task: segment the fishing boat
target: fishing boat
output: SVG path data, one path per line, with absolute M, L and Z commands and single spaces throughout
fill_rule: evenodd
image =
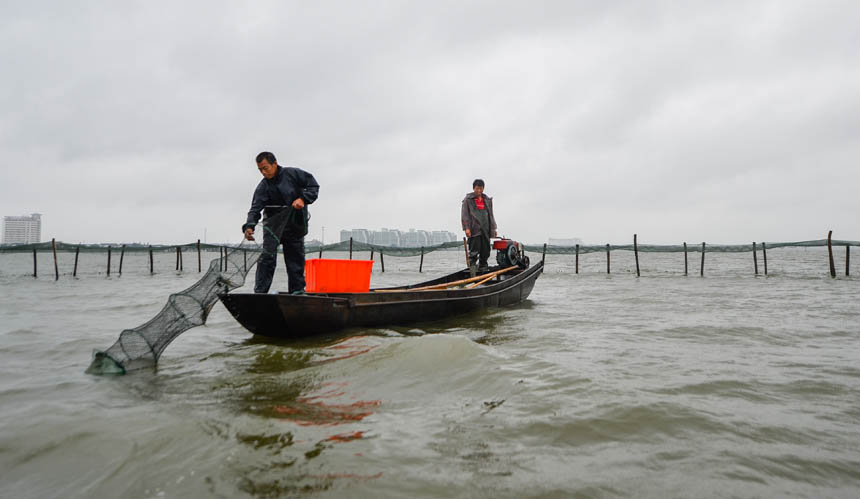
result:
M 431 280 L 406 286 L 371 289 L 367 292 L 349 293 L 308 293 L 303 295 L 239 293 L 227 293 L 219 295 L 221 301 L 240 324 L 256 335 L 282 339 L 289 339 L 328 333 L 351 327 L 382 327 L 437 320 L 492 307 L 505 307 L 521 302 L 528 297 L 543 269 L 543 261 L 529 267 L 527 258 L 521 258 L 519 265 L 491 267 L 487 272 L 471 277 L 469 268 Z

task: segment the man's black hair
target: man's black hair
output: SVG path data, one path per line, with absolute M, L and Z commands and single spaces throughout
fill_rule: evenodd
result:
M 478 186 L 483 187 L 485 186 L 484 181 L 481 179 L 475 179 L 472 186 L 473 188 Z
M 256 157 L 256 163 L 258 164 L 265 160 L 270 164 L 274 165 L 276 163 L 276 159 L 274 154 L 268 151 L 264 151 L 259 153 Z

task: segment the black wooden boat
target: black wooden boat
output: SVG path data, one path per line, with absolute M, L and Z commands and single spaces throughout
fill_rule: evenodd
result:
M 527 298 L 543 268 L 543 261 L 525 269 L 517 269 L 497 276 L 485 284 L 469 289 L 417 290 L 413 289 L 459 281 L 469 277 L 468 268 L 433 280 L 407 286 L 373 289 L 365 293 L 339 293 L 292 295 L 286 293 L 272 294 L 238 293 L 220 294 L 219 298 L 236 320 L 252 333 L 263 336 L 288 339 L 331 332 L 350 327 L 380 327 L 436 320 L 485 308 L 509 306 Z M 496 267 L 489 272 L 500 269 Z

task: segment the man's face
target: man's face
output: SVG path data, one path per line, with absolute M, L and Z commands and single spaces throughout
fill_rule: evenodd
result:
M 277 172 L 277 163 L 271 164 L 266 160 L 264 159 L 257 165 L 259 170 L 263 176 L 267 179 L 272 179 Z
M 478 196 L 482 195 L 482 194 L 484 190 L 484 186 L 474 186 L 473 188 L 473 192 Z

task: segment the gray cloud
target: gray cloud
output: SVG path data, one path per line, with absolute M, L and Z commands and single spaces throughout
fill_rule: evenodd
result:
M 261 149 L 272 149 L 282 162 L 314 172 L 322 185 L 320 201 L 312 207 L 312 238 L 325 226 L 327 241 L 342 227 L 390 227 L 458 230 L 458 203 L 476 176 L 486 179 L 503 233 L 529 241 L 578 236 L 590 242 L 626 242 L 635 231 L 646 242 L 786 240 L 820 238 L 832 227 L 840 237 L 860 238 L 855 199 L 860 172 L 854 164 L 860 150 L 860 74 L 855 23 L 860 7 L 851 2 L 759 2 L 375 2 L 367 6 L 348 2 L 192 3 L 8 3 L 0 7 L 0 63 L 5 70 L 0 85 L 0 211 L 7 215 L 38 211 L 45 213 L 45 233 L 63 240 L 178 242 L 200 237 L 205 226 L 211 239 L 234 241 L 258 177 L 251 158 Z

